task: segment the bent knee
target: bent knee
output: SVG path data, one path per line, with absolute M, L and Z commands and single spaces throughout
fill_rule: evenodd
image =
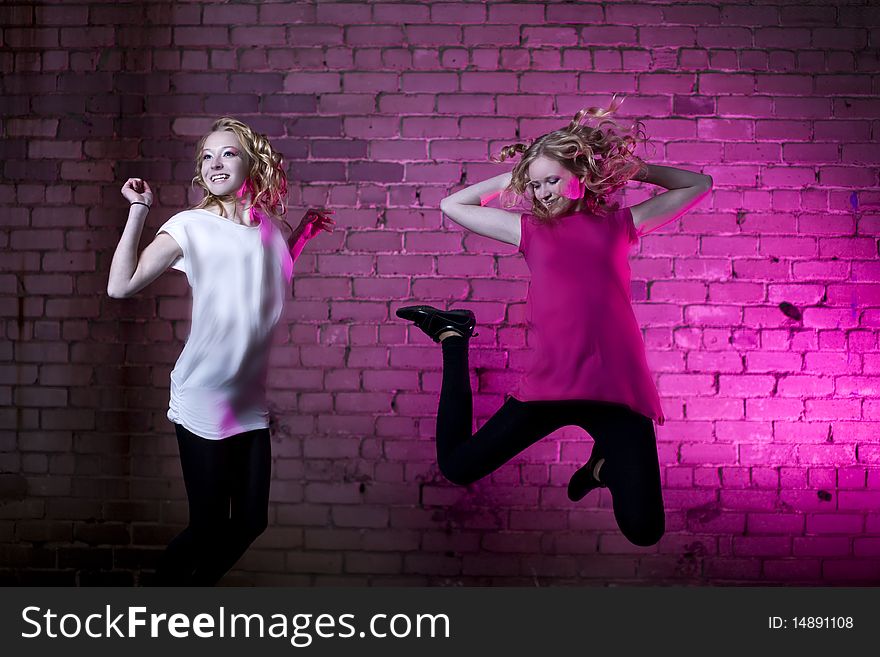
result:
M 251 537 L 254 540 L 265 532 L 268 527 L 268 518 L 265 517 L 249 521 L 246 527 L 247 532 Z
M 254 541 L 268 529 L 268 518 L 263 517 L 261 518 L 249 518 L 244 522 L 233 523 L 233 530 L 235 534 L 249 544 Z
M 440 473 L 451 483 L 460 486 L 466 486 L 475 482 L 478 478 L 474 474 L 459 466 L 451 464 L 447 462 L 439 462 Z
M 658 522 L 650 525 L 641 525 L 637 527 L 629 528 L 620 527 L 625 537 L 633 544 L 640 547 L 649 547 L 655 545 L 661 540 L 665 533 L 665 518 L 661 518 Z
M 641 547 L 649 547 L 657 544 L 663 536 L 665 532 L 662 529 L 655 532 L 634 534 L 626 535 L 626 538 L 635 545 Z

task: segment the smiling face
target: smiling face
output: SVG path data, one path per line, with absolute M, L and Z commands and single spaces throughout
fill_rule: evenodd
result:
M 528 167 L 528 175 L 529 179 L 526 188 L 534 203 L 542 207 L 551 215 L 559 215 L 571 209 L 583 195 L 583 188 L 579 179 L 560 162 L 542 155 L 536 158 Z
M 212 132 L 206 139 L 201 154 L 201 177 L 210 193 L 216 196 L 240 195 L 248 174 L 248 164 L 246 156 L 241 147 L 238 137 L 231 131 Z

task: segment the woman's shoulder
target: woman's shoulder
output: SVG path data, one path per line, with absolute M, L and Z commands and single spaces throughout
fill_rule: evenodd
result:
M 606 207 L 607 219 L 615 229 L 616 233 L 622 236 L 628 244 L 634 244 L 638 241 L 639 237 L 633 222 L 632 212 L 630 206 L 622 206 L 618 203 Z
M 272 214 L 270 220 L 273 226 L 278 229 L 278 232 L 285 241 L 289 239 L 293 233 L 293 228 L 285 218 L 283 215 Z
M 527 234 L 531 233 L 547 225 L 548 222 L 529 212 L 522 212 L 520 216 L 521 241 L 527 238 Z
M 168 221 L 176 221 L 178 222 L 199 220 L 205 217 L 203 209 L 195 208 L 188 208 L 179 211 L 170 217 Z
M 200 225 L 207 220 L 211 220 L 200 210 L 191 208 L 182 210 L 169 217 L 159 228 L 159 232 L 168 232 L 173 234 L 186 233 L 192 232 L 193 228 Z

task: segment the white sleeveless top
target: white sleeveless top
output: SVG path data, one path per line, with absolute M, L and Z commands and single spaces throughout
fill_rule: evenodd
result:
M 172 372 L 168 419 L 201 437 L 214 440 L 269 426 L 269 415 L 265 396 L 266 376 L 273 330 L 279 320 L 292 273 L 292 260 L 280 230 L 269 220 L 258 226 L 240 225 L 206 209 L 192 209 L 175 214 L 157 231 L 167 233 L 177 242 L 183 253 L 171 266 L 184 272 L 192 289 L 193 303 L 190 334 Z

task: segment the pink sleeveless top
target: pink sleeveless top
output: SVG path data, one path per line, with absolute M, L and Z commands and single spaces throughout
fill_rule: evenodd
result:
M 544 222 L 529 214 L 522 215 L 520 248 L 531 273 L 527 310 L 533 361 L 522 378 L 516 398 L 525 401 L 578 399 L 622 404 L 662 425 L 665 421 L 658 394 L 646 361 L 642 336 L 632 308 L 630 289 L 629 246 L 639 240 L 630 209 L 624 208 L 601 215 L 579 212 Z

